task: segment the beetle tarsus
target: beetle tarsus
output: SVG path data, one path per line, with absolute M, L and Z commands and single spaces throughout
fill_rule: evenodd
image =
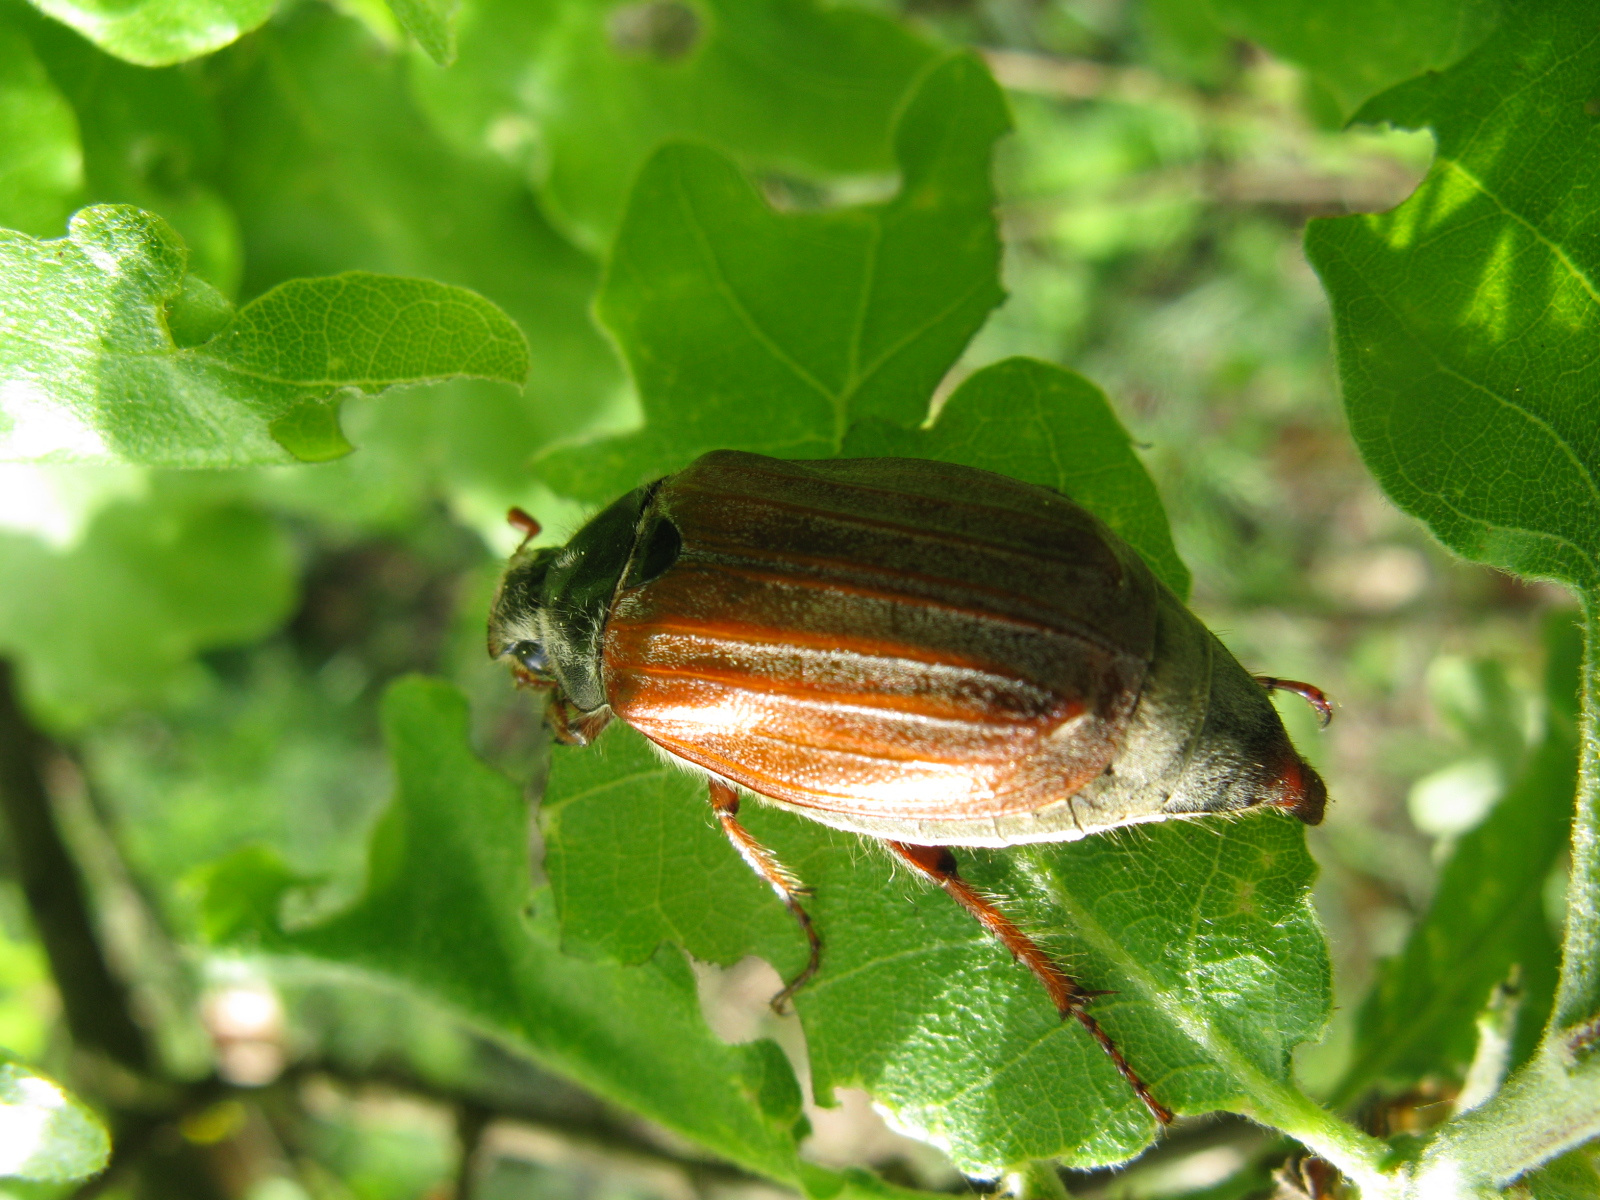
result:
M 1269 691 L 1284 690 L 1298 695 L 1314 708 L 1318 715 L 1320 728 L 1327 728 L 1333 717 L 1333 705 L 1327 695 L 1318 687 L 1304 682 L 1274 677 L 1257 675 L 1254 680 Z
M 885 840 L 887 848 L 924 878 L 939 885 L 1037 977 L 1064 1021 L 1069 1017 L 1076 1019 L 1104 1050 L 1129 1086 L 1162 1125 L 1171 1124 L 1174 1113 L 1154 1098 L 1146 1084 L 1126 1060 L 1109 1035 L 1087 1011 L 1089 1002 L 1110 992 L 1086 990 L 1069 976 L 1030 938 L 992 902 L 984 897 L 960 876 L 954 855 L 948 847 L 914 845 Z
M 809 957 L 806 965 L 769 1003 L 777 1015 L 787 1015 L 790 999 L 814 977 L 820 965 L 821 939 L 799 898 L 810 893 L 809 889 L 738 822 L 739 799 L 737 789 L 721 780 L 712 779 L 709 784 L 709 799 L 725 835 L 752 870 L 771 886 L 800 927 L 809 944 Z
M 591 713 L 584 713 L 557 692 L 551 695 L 546 711 L 546 721 L 555 739 L 562 744 L 580 747 L 587 746 L 605 729 L 612 719 L 610 709 L 601 709 Z M 550 685 L 530 676 L 533 681 L 529 686 L 546 687 Z

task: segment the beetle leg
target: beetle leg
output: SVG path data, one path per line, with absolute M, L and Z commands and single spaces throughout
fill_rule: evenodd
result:
M 558 693 L 552 696 L 546 707 L 546 720 L 556 740 L 566 745 L 585 746 L 595 739 L 612 720 L 611 710 L 603 708 L 592 713 L 583 713 Z
M 726 836 L 750 868 L 771 887 L 798 923 L 809 944 L 809 957 L 806 966 L 770 1002 L 774 1012 L 784 1016 L 789 999 L 814 976 L 820 964 L 821 940 L 799 898 L 806 893 L 803 884 L 763 845 L 738 822 L 739 798 L 736 788 L 721 780 L 712 778 L 709 782 L 710 802 Z
M 1171 1123 L 1175 1114 L 1154 1098 L 1145 1082 L 1132 1068 L 1108 1034 L 1086 1010 L 1089 1000 L 1108 993 L 1087 991 L 1069 976 L 1026 934 L 996 906 L 960 877 L 953 852 L 947 847 L 913 845 L 884 840 L 889 850 L 924 878 L 939 885 L 1039 979 L 1062 1018 L 1073 1017 L 1098 1042 L 1132 1090 L 1162 1125 Z
M 1327 728 L 1333 717 L 1333 704 L 1320 688 L 1307 683 L 1268 676 L 1254 676 L 1255 680 L 1268 691 L 1283 690 L 1299 695 L 1317 711 L 1321 728 Z

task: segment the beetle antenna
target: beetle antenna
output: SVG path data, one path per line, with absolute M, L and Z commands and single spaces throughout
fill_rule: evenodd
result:
M 523 534 L 522 542 L 518 547 L 518 551 L 542 531 L 542 526 L 533 516 L 520 507 L 512 506 L 507 513 L 507 521 L 510 526 Z
M 1321 689 L 1308 683 L 1268 676 L 1255 676 L 1256 681 L 1268 691 L 1282 690 L 1297 694 L 1315 709 L 1318 714 L 1320 728 L 1327 728 L 1333 718 L 1333 704 Z

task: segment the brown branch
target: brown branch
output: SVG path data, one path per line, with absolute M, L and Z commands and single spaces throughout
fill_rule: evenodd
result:
M 116 1062 L 142 1075 L 154 1061 L 145 1031 L 133 1019 L 128 985 L 112 971 L 94 923 L 82 874 L 64 842 L 46 783 L 44 765 L 56 748 L 27 718 L 16 694 L 12 664 L 0 658 L 0 810 L 9 833 L 15 867 L 60 994 L 66 1022 L 75 1044 L 102 1052 Z

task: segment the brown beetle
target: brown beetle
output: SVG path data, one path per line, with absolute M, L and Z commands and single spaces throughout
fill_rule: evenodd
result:
M 551 690 L 547 716 L 559 739 L 582 745 L 618 716 L 670 757 L 708 775 L 711 804 L 732 844 L 793 912 L 812 944 L 810 962 L 773 1002 L 779 1007 L 816 972 L 821 944 L 800 901 L 801 885 L 738 821 L 739 788 L 813 821 L 876 838 L 920 875 L 940 885 L 1037 975 L 1061 1013 L 1083 1022 L 1158 1120 L 1171 1119 L 1087 1010 L 1091 998 L 997 907 L 962 880 L 949 847 L 1061 841 L 1132 823 L 1274 805 L 1314 825 L 1325 807 L 1325 785 L 1293 748 L 1266 692 L 1276 686 L 1298 691 L 1328 714 L 1320 691 L 1291 681 L 1252 678 L 1117 535 L 1061 494 L 990 472 L 941 462 L 894 458 L 793 462 L 722 450 L 616 501 L 559 549 L 518 550 L 493 601 L 488 645 L 525 686 Z

